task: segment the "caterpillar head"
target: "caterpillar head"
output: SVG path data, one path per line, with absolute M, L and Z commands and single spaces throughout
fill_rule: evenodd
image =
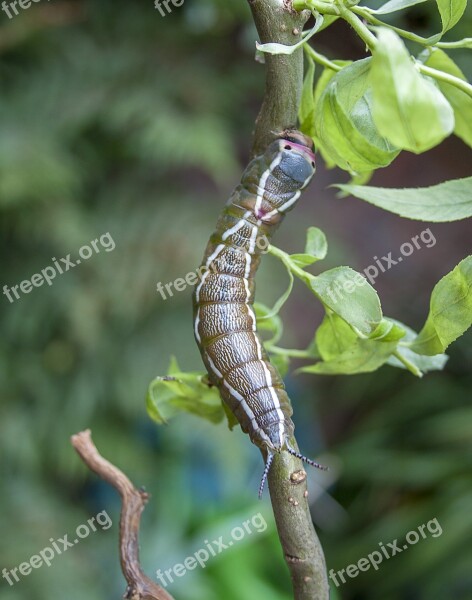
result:
M 279 169 L 288 177 L 296 183 L 299 189 L 302 189 L 308 185 L 312 178 L 316 170 L 315 159 L 313 148 L 313 141 L 308 137 L 296 130 L 285 130 L 278 141 L 278 150 L 281 155 Z

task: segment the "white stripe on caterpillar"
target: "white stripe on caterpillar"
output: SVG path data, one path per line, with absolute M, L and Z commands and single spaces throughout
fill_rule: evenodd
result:
M 225 242 L 214 247 L 209 243 L 205 264 L 207 268 L 218 258 L 211 280 L 204 274 L 195 291 L 195 334 L 202 356 L 211 376 L 216 379 L 223 399 L 230 409 L 236 411 L 236 416 L 255 444 L 265 451 L 266 465 L 261 486 L 262 490 L 274 453 L 285 451 L 300 457 L 311 464 L 316 464 L 295 452 L 290 442 L 294 427 L 291 417 L 292 411 L 281 377 L 264 355 L 263 346 L 256 329 L 256 317 L 252 308 L 251 287 L 259 261 L 256 249 L 259 232 L 263 231 L 263 237 L 269 242 L 272 234 L 280 223 L 285 213 L 295 205 L 303 188 L 310 182 L 315 170 L 311 139 L 296 131 L 289 131 L 283 138 L 273 142 L 262 156 L 255 158 L 247 168 L 239 186 L 235 190 L 218 223 L 218 228 L 213 237 Z M 242 216 L 235 222 L 235 213 Z M 219 338 L 227 340 L 220 344 Z M 237 233 L 244 228 L 244 234 Z

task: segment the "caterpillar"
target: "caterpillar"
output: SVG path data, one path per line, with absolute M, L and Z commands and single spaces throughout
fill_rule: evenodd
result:
M 256 329 L 256 318 L 252 307 L 255 293 L 254 278 L 264 249 L 287 212 L 294 207 L 303 190 L 310 182 L 315 172 L 315 160 L 312 140 L 296 130 L 285 130 L 264 152 L 249 163 L 217 222 L 216 229 L 209 240 L 199 272 L 200 277 L 193 294 L 195 337 L 211 383 L 217 387 L 222 400 L 237 419 L 242 429 L 266 455 L 265 466 L 259 490 L 261 496 L 275 453 L 285 451 L 318 468 L 324 468 L 294 450 L 289 441 L 293 433 L 292 408 L 280 374 L 270 362 Z

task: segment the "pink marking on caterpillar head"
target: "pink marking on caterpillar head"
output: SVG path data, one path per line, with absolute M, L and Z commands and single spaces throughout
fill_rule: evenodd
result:
M 293 149 L 297 149 L 302 152 L 308 155 L 311 161 L 315 163 L 315 156 L 312 150 L 306 146 L 288 140 L 284 140 L 284 146 L 289 147 Z

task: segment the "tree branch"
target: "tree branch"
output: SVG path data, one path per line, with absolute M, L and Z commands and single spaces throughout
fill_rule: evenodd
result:
M 319 540 L 313 525 L 307 500 L 306 473 L 300 460 L 286 452 L 275 455 L 268 478 L 271 500 L 279 537 L 291 575 L 294 593 L 294 600 L 329 600 L 329 591 L 324 554 Z M 296 441 L 293 436 L 290 443 L 294 449 L 299 450 Z
M 301 461 L 285 451 L 275 456 L 269 475 L 270 495 L 279 536 L 292 579 L 295 600 L 329 600 L 329 590 L 324 555 L 312 522 L 307 500 L 306 475 Z M 264 100 L 256 122 L 254 141 L 252 151 L 253 155 L 260 154 L 275 137 L 277 133 L 296 125 L 303 80 L 303 50 L 299 49 L 291 55 L 266 55 L 266 84 Z M 291 45 L 300 40 L 302 29 L 310 13 L 297 13 L 291 10 L 291 0 L 249 0 L 256 26 L 262 43 L 274 42 Z M 299 450 L 294 437 L 290 441 L 295 450 Z
M 256 121 L 254 140 L 252 151 L 253 155 L 261 154 L 270 142 L 275 138 L 277 133 L 290 128 L 294 128 L 297 121 L 298 107 L 300 102 L 303 79 L 303 50 L 300 48 L 291 55 L 276 55 L 264 54 L 266 65 L 266 81 L 265 92 L 262 106 Z M 291 7 L 291 0 L 248 0 L 261 43 L 275 42 L 287 45 L 292 45 L 300 41 L 303 27 L 310 15 L 309 11 L 296 12 Z
M 139 543 L 138 539 L 141 514 L 148 499 L 148 494 L 141 490 L 137 490 L 123 472 L 100 455 L 91 438 L 90 429 L 71 436 L 71 442 L 74 448 L 87 466 L 99 476 L 113 486 L 119 493 L 122 499 L 122 507 L 120 519 L 120 557 L 122 572 L 126 579 L 128 586 L 125 596 L 126 600 L 174 600 L 171 596 L 161 587 L 148 578 L 142 571 L 139 561 Z

